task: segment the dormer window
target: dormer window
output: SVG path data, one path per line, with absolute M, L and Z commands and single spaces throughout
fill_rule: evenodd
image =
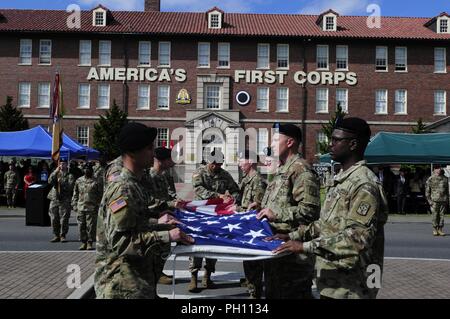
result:
M 334 16 L 327 16 L 325 19 L 325 31 L 335 31 L 336 29 L 336 17 Z
M 327 32 L 337 31 L 337 17 L 340 15 L 333 10 L 329 10 L 319 15 L 319 17 L 316 23 L 321 27 L 323 31 L 329 31 Z
M 213 8 L 207 12 L 208 24 L 208 28 L 211 29 L 221 29 L 223 24 L 223 18 L 224 12 L 218 8 L 216 7 Z
M 99 27 L 103 27 L 107 25 L 107 9 L 101 6 L 100 6 L 93 10 L 93 26 Z
M 443 17 L 438 20 L 439 21 L 438 26 L 438 33 L 450 33 L 449 30 L 449 21 L 450 19 L 446 18 Z
M 424 26 L 430 29 L 439 34 L 450 34 L 450 15 L 446 12 L 442 12 L 441 14 L 433 18 L 427 22 Z

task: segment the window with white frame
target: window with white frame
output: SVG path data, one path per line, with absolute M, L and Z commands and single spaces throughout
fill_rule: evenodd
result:
M 395 50 L 395 71 L 406 72 L 407 70 L 407 48 L 405 47 L 396 47 Z
M 109 40 L 103 40 L 99 41 L 99 65 L 104 66 L 110 66 L 111 64 L 111 41 Z
M 151 42 L 149 41 L 139 41 L 139 65 L 144 66 L 150 66 L 151 64 Z
M 266 112 L 269 111 L 269 88 L 267 87 L 258 87 L 257 92 L 257 111 L 262 111 Z
M 108 84 L 100 84 L 98 87 L 98 95 L 97 108 L 100 109 L 109 109 L 110 105 L 110 85 Z
M 218 85 L 206 85 L 205 88 L 205 98 L 204 105 L 205 103 L 207 109 L 220 109 L 221 101 L 220 86 Z
M 21 39 L 20 42 L 20 51 L 19 64 L 27 65 L 31 65 L 32 63 L 32 40 L 30 39 Z
M 317 133 L 316 142 L 316 150 L 319 154 L 320 150 L 320 145 L 321 145 L 325 143 L 328 145 L 329 141 L 327 136 L 324 132 L 320 131 Z
M 198 44 L 198 67 L 204 67 L 206 68 L 210 66 L 210 43 L 209 43 L 202 42 Z
M 171 55 L 171 43 L 169 42 L 159 42 L 159 66 L 162 67 L 170 67 Z
M 52 41 L 50 40 L 40 40 L 40 47 L 39 64 L 50 65 L 51 63 L 52 45 Z
M 396 90 L 395 95 L 395 114 L 407 114 L 407 91 L 403 89 L 401 90 Z
M 230 43 L 219 43 L 218 46 L 218 67 L 221 68 L 228 68 L 230 65 Z
M 270 44 L 258 44 L 257 53 L 257 68 L 260 69 L 268 69 L 270 66 Z
M 446 73 L 446 67 L 447 69 L 446 62 L 446 48 L 435 48 L 434 57 L 435 55 L 435 72 L 438 73 Z
M 138 86 L 138 99 L 137 108 L 141 110 L 146 110 L 150 109 L 150 85 L 146 84 L 142 84 Z
M 268 129 L 264 128 L 260 128 L 257 132 L 257 154 L 260 155 L 265 155 L 264 150 L 269 146 L 268 135 L 269 137 Z
M 218 29 L 216 28 L 221 28 L 221 14 L 219 13 L 211 13 L 208 15 L 209 19 L 209 28 Z
M 435 115 L 446 115 L 446 91 L 442 90 L 439 90 L 434 92 L 434 111 Z
M 20 82 L 19 85 L 19 90 L 18 107 L 30 107 L 31 99 L 31 83 L 29 82 Z
M 80 84 L 79 83 L 78 92 L 78 108 L 86 108 L 86 109 L 90 108 L 90 84 L 84 83 Z
M 43 83 L 39 83 L 38 86 L 38 107 L 41 108 L 49 108 L 50 106 L 50 89 L 51 85 L 50 82 L 47 82 Z
M 348 46 L 344 45 L 338 45 L 336 48 L 336 69 L 339 70 L 348 70 Z
M 102 9 L 98 11 L 94 11 L 93 22 L 95 27 L 96 26 L 106 26 L 106 11 Z
M 328 45 L 317 45 L 317 69 L 319 69 L 328 70 L 329 66 L 329 49 Z
M 80 126 L 78 127 L 77 128 L 77 139 L 78 143 L 84 146 L 88 146 L 89 144 L 89 127 L 84 126 Z
M 339 88 L 337 89 L 336 90 L 336 110 L 339 105 L 340 105 L 342 109 L 343 112 L 348 113 L 348 89 Z
M 277 88 L 277 100 L 276 111 L 279 112 L 288 112 L 289 110 L 289 89 L 286 87 L 279 87 L 281 88 Z
M 280 68 L 289 68 L 289 44 L 278 44 L 277 47 L 277 67 Z
M 166 85 L 162 85 L 158 86 L 158 92 L 157 105 L 158 109 L 169 109 L 169 100 L 170 90 L 170 86 Z
M 441 18 L 439 24 L 439 33 L 448 33 L 449 31 L 449 19 L 443 18 Z
M 80 40 L 79 53 L 79 64 L 82 66 L 90 66 L 91 64 L 91 59 L 92 53 L 91 55 L 92 49 L 92 44 L 91 40 Z
M 384 89 L 380 89 L 382 90 L 376 90 L 376 103 L 375 107 L 376 107 L 375 113 L 378 114 L 387 114 L 388 112 L 387 108 L 388 96 L 388 91 Z
M 328 113 L 328 104 L 329 92 L 328 88 L 317 88 L 316 91 L 316 113 Z
M 375 62 L 376 67 L 376 71 L 387 71 L 388 69 L 388 47 L 384 46 L 377 46 L 376 49 L 376 64 Z
M 327 16 L 325 17 L 324 26 L 324 31 L 336 31 L 337 28 L 336 23 L 336 17 L 334 16 Z
M 167 128 L 157 128 L 157 147 L 164 147 L 168 148 L 170 147 L 169 142 L 169 129 Z

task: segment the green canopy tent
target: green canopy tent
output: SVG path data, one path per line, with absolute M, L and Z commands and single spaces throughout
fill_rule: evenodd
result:
M 384 132 L 380 132 L 372 138 L 365 152 L 365 158 L 368 164 L 445 164 L 450 163 L 450 133 L 416 134 L 392 133 Z M 320 163 L 331 163 L 331 158 L 329 154 L 325 154 L 320 157 Z

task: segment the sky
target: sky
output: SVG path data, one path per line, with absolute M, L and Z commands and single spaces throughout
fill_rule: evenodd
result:
M 433 17 L 444 11 L 450 13 L 450 0 L 329 0 L 161 0 L 162 11 L 185 11 L 204 12 L 213 7 L 218 6 L 226 12 L 259 13 L 318 14 L 331 8 L 343 15 L 368 15 L 372 13 L 367 11 L 370 4 L 375 4 L 379 6 L 382 16 L 427 17 Z M 143 10 L 143 6 L 144 0 L 0 0 L 0 8 L 31 9 L 54 9 L 65 10 L 70 4 L 77 4 L 84 10 L 92 9 L 100 3 L 112 10 L 135 10 L 139 11 Z

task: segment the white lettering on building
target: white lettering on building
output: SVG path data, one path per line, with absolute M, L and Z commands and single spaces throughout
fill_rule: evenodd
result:
M 117 68 L 98 68 L 92 67 L 89 72 L 87 78 L 88 81 L 116 81 L 141 82 L 145 81 L 152 82 L 172 82 L 172 78 L 174 78 L 176 82 L 185 82 L 187 78 L 187 73 L 185 69 L 163 69 L 159 71 L 157 69 L 149 68 L 123 68 L 125 67 Z

